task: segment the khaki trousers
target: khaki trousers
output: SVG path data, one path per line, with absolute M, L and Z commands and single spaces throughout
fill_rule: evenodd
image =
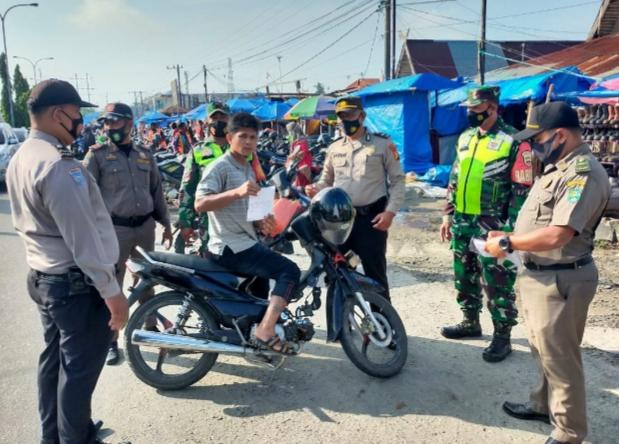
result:
M 545 271 L 522 270 L 518 279 L 519 294 L 526 326 L 528 330 L 531 352 L 538 365 L 540 375 L 538 383 L 531 392 L 529 407 L 541 413 L 549 413 L 554 429 L 551 436 L 558 441 L 581 444 L 587 433 L 586 402 L 584 375 L 580 346 L 584 331 L 588 309 L 596 290 L 598 281 L 598 273 L 596 265 L 592 263 L 575 270 Z
M 130 227 L 114 226 L 117 235 L 119 246 L 119 259 L 116 276 L 122 290 L 126 269 L 126 262 L 129 257 L 141 257 L 135 248 L 139 246 L 149 252 L 155 250 L 155 236 L 156 224 L 153 218 L 149 218 L 144 224 L 139 227 Z M 154 296 L 154 290 L 147 292 L 138 300 L 142 304 Z M 157 321 L 153 318 L 146 320 L 145 326 L 154 326 Z M 118 334 L 115 332 L 113 340 L 118 339 Z

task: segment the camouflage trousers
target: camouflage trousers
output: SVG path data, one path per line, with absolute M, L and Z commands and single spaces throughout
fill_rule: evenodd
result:
M 178 225 L 182 228 L 189 226 L 197 231 L 200 241 L 199 253 L 202 257 L 207 251 L 207 246 L 209 238 L 208 231 L 208 218 L 207 213 L 203 213 L 191 223 L 179 216 Z M 176 239 L 174 247 L 176 253 L 185 254 L 185 243 L 179 233 Z
M 478 316 L 483 304 L 482 287 L 488 299 L 487 307 L 491 315 L 495 329 L 507 329 L 517 324 L 517 317 L 518 313 L 515 303 L 514 283 L 516 279 L 517 269 L 516 265 L 507 260 L 498 260 L 492 257 L 485 257 L 476 253 L 470 245 L 472 238 L 485 238 L 489 231 L 503 229 L 504 223 L 497 217 L 467 215 L 456 213 L 453 220 L 451 248 L 454 254 L 454 264 L 455 286 L 457 293 L 457 301 L 465 315 L 472 318 Z

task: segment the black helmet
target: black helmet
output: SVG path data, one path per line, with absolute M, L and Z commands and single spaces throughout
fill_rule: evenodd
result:
M 333 245 L 339 245 L 343 244 L 351 233 L 356 212 L 350 198 L 346 192 L 339 188 L 334 188 L 330 187 L 322 190 L 313 198 L 310 208 L 310 217 L 326 241 Z

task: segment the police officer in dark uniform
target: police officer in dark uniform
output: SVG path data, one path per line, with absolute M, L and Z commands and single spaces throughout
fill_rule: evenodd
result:
M 366 275 L 381 284 L 385 290 L 385 296 L 390 300 L 386 260 L 387 232 L 404 199 L 405 191 L 404 175 L 396 147 L 387 136 L 370 132 L 362 125 L 366 116 L 360 97 L 343 97 L 337 101 L 335 109 L 346 136 L 331 143 L 326 157 L 322 176 L 317 183 L 306 187 L 306 193 L 311 197 L 321 189 L 332 186 L 344 189 L 351 197 L 357 213 L 351 235 L 342 247 L 342 251 L 351 250 L 360 257 Z
M 118 331 L 126 324 L 129 306 L 116 281 L 115 268 L 119 253 L 118 244 L 111 220 L 94 179 L 66 148 L 75 140 L 82 126 L 80 107 L 96 106 L 81 100 L 76 90 L 67 82 L 52 79 L 41 82 L 34 87 L 27 102 L 32 126 L 30 136 L 13 158 L 6 174 L 14 227 L 26 245 L 26 259 L 30 269 L 27 283 L 29 293 L 39 310 L 44 331 L 45 348 L 40 356 L 38 371 L 38 392 L 43 444 L 68 444 L 97 443 L 96 428 L 91 419 L 91 398 L 104 363 L 112 331 Z

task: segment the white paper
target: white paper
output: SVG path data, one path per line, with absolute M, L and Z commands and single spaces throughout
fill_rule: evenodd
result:
M 260 221 L 273 212 L 273 206 L 275 194 L 275 187 L 272 186 L 261 188 L 261 189 L 256 196 L 250 196 L 249 200 L 247 216 L 247 221 Z
M 470 243 L 470 247 L 475 251 L 482 256 L 487 257 L 491 257 L 491 255 L 487 252 L 485 250 L 486 241 L 482 239 L 478 238 L 472 238 Z M 521 264 L 521 259 L 519 254 L 515 250 L 514 252 L 508 253 L 505 257 L 498 260 L 498 264 L 502 264 L 504 260 L 508 260 L 514 264 L 518 268 Z

